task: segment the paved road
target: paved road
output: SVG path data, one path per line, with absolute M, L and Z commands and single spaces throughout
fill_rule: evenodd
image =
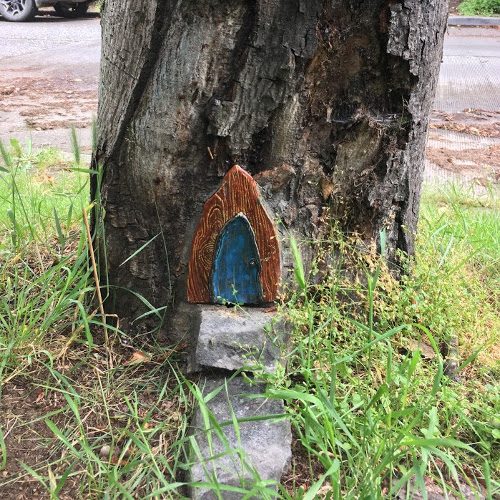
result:
M 11 137 L 16 137 L 22 142 L 31 137 L 35 146 L 52 145 L 69 151 L 71 147 L 68 130 L 73 124 L 77 129 L 81 145 L 86 152 L 90 152 L 90 123 L 97 110 L 97 93 L 100 53 L 100 20 L 95 16 L 71 20 L 50 16 L 37 16 L 32 23 L 9 23 L 0 18 L 0 138 L 5 142 Z
M 439 84 L 434 107 L 439 110 L 449 113 L 459 112 L 468 108 L 482 109 L 492 111 L 500 111 L 500 30 L 492 28 L 462 28 L 450 27 L 445 38 L 444 51 L 439 80 Z
M 32 23 L 11 23 L 4 21 L 0 16 L 0 39 L 1 45 L 0 60 L 3 66 L 7 59 L 14 57 L 38 53 L 47 49 L 62 48 L 77 45 L 87 45 L 98 57 L 93 59 L 98 63 L 99 59 L 100 33 L 99 18 L 94 16 L 71 20 L 52 16 L 37 16 Z

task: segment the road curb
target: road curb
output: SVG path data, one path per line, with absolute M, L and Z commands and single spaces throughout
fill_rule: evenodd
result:
M 500 26 L 500 17 L 485 17 L 463 16 L 449 16 L 448 19 L 448 26 Z

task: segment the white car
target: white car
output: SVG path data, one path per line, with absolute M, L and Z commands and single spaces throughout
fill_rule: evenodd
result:
M 89 0 L 66 0 L 62 1 L 56 0 L 0 0 L 0 14 L 6 21 L 27 21 L 31 20 L 35 17 L 38 7 L 53 6 L 56 12 L 62 17 L 75 18 L 85 14 L 91 1 Z

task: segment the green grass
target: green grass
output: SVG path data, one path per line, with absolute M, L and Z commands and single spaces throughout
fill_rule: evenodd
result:
M 479 15 L 485 16 L 500 15 L 500 0 L 467 0 L 461 3 L 458 7 L 460 13 L 466 15 Z
M 33 153 L 29 143 L 25 152 L 16 141 L 12 141 L 11 152 L 1 143 L 0 150 L 3 163 L 0 167 L 0 305 L 0 347 L 2 351 L 0 373 L 10 367 L 21 366 L 25 357 L 52 336 L 78 330 L 84 331 L 90 339 L 87 313 L 84 306 L 88 294 L 92 295 L 93 288 L 86 260 L 86 243 L 80 232 L 82 209 L 87 204 L 86 177 L 71 171 L 71 162 L 65 162 L 57 151 L 49 149 Z
M 300 292 L 284 307 L 295 327 L 294 344 L 287 378 L 275 382 L 267 396 L 286 399 L 296 433 L 311 464 L 311 486 L 323 480 L 322 491 L 334 498 L 379 498 L 395 494 L 401 486 L 410 481 L 423 492 L 425 478 L 429 477 L 449 493 L 457 494 L 458 483 L 485 484 L 498 494 L 500 465 L 500 415 L 499 364 L 500 300 L 499 293 L 500 225 L 498 192 L 491 191 L 478 197 L 473 191 L 451 186 L 443 191 L 426 191 L 422 203 L 420 229 L 415 260 L 401 260 L 407 273 L 399 283 L 389 274 L 384 263 L 371 248 L 359 252 L 360 244 L 354 237 L 347 241 L 334 232 L 330 254 L 324 258 L 331 270 L 319 285 L 307 284 L 296 244 L 292 243 L 296 261 L 296 277 Z M 462 359 L 460 383 L 445 377 L 441 347 L 457 336 Z M 343 268 L 358 269 L 357 278 L 344 278 Z M 313 464 L 319 464 L 324 476 L 319 475 Z M 293 497 L 300 498 L 301 493 L 294 490 Z
M 64 160 L 59 152 L 51 148 L 33 153 L 29 144 L 25 154 L 17 141 L 12 141 L 12 151 L 8 151 L 4 145 L 0 146 L 4 163 L 0 185 L 0 202 L 3 209 L 0 213 L 0 251 L 2 255 L 14 254 L 31 244 L 50 246 L 58 254 L 64 253 L 64 246 L 75 217 L 81 219 L 81 212 L 84 206 L 88 204 L 88 195 L 87 180 L 84 174 L 75 174 L 72 163 Z M 57 239 L 56 245 L 52 245 L 53 239 Z
M 284 399 L 295 437 L 293 468 L 281 486 L 263 481 L 241 449 L 227 450 L 250 476 L 233 490 L 251 488 L 258 498 L 388 498 L 402 489 L 410 499 L 415 488 L 423 491 L 430 480 L 460 498 L 459 487 L 486 488 L 491 498 L 498 495 L 500 476 L 499 295 L 500 224 L 498 191 L 481 194 L 452 185 L 444 190 L 426 190 L 422 201 L 420 227 L 415 259 L 401 258 L 402 280 L 396 280 L 373 248 L 364 248 L 355 235 L 343 236 L 333 229 L 331 239 L 318 245 L 322 262 L 307 275 L 300 257 L 302 242 L 292 239 L 297 285 L 281 308 L 293 330 L 287 369 L 264 377 L 268 384 L 266 397 Z M 186 472 L 196 455 L 196 443 L 188 432 L 190 413 L 195 401 L 201 409 L 207 438 L 224 440 L 224 425 L 231 425 L 239 436 L 240 421 L 217 422 L 194 380 L 187 380 L 179 372 L 175 350 L 130 338 L 111 324 L 109 343 L 103 342 L 103 319 L 96 304 L 96 291 L 81 212 L 88 206 L 87 176 L 75 144 L 75 158 L 69 162 L 55 150 L 32 151 L 29 144 L 23 147 L 15 142 L 2 146 L 0 165 L 0 374 L 2 413 L 0 417 L 0 488 L 27 488 L 49 498 L 180 498 L 187 493 Z M 442 347 L 458 337 L 461 366 L 459 382 L 446 376 Z M 211 488 L 219 497 L 225 489 L 207 467 L 207 481 L 192 488 Z M 31 450 L 20 459 L 16 443 Z
M 446 191 L 430 192 L 424 199 L 422 205 L 417 266 L 413 274 L 411 286 L 418 302 L 422 302 L 423 309 L 418 311 L 417 319 L 423 322 L 422 314 L 435 319 L 432 325 L 441 337 L 452 331 L 459 336 L 464 353 L 481 349 L 478 360 L 480 365 L 492 366 L 499 363 L 500 353 L 500 193 L 493 190 L 475 196 L 473 188 L 465 189 L 452 185 Z
M 0 146 L 0 394 L 3 409 L 0 419 L 0 488 L 3 492 L 28 488 L 33 491 L 33 479 L 38 482 L 37 494 L 52 498 L 96 498 L 107 494 L 109 498 L 144 498 L 161 494 L 163 499 L 180 486 L 176 482 L 187 439 L 185 435 L 191 398 L 172 364 L 155 360 L 168 358 L 171 352 L 156 345 L 140 347 L 149 350 L 137 364 L 127 362 L 138 349 L 118 328 L 109 325 L 110 343 L 103 342 L 103 320 L 96 302 L 96 289 L 89 257 L 83 211 L 88 209 L 88 170 L 82 168 L 78 145 L 72 132 L 75 155 L 70 161 L 54 150 L 33 151 L 29 142 L 24 148 L 16 141 Z M 9 440 L 15 422 L 15 434 L 25 437 L 30 444 L 21 459 L 15 459 L 18 439 Z M 21 383 L 27 398 L 10 406 L 9 387 Z M 33 399 L 38 407 L 33 411 Z

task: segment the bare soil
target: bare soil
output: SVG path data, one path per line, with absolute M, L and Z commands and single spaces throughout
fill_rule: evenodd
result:
M 430 130 L 442 129 L 447 130 L 451 130 L 475 136 L 500 138 L 500 111 L 490 111 L 474 109 L 470 108 L 460 113 L 446 113 L 438 111 L 434 111 L 432 115 L 432 121 L 430 125 Z
M 83 77 L 76 78 L 72 75 L 44 76 L 19 76 L 13 72 L 5 71 L 0 82 L 0 135 L 19 137 L 22 132 L 31 131 L 33 135 L 41 131 L 55 131 L 44 135 L 48 144 L 58 145 L 57 135 L 68 137 L 68 130 L 72 127 L 79 129 L 89 129 L 97 110 L 97 82 L 95 76 Z M 87 144 L 84 150 L 90 152 Z
M 449 3 L 449 15 L 454 15 L 452 16 L 460 15 L 460 13 L 458 10 L 458 6 L 464 1 L 462 0 L 450 0 Z
M 431 117 L 428 145 L 426 149 L 427 173 L 432 178 L 439 177 L 470 182 L 483 186 L 500 184 L 500 112 L 471 109 L 466 109 L 459 113 L 449 114 L 434 110 Z
M 427 160 L 440 167 L 447 170 L 460 173 L 466 168 L 476 171 L 478 175 L 486 180 L 486 176 L 497 183 L 500 179 L 500 146 L 496 145 L 480 149 L 450 150 L 446 148 L 428 148 L 427 153 Z
M 23 464 L 36 470 L 39 464 L 48 463 L 53 452 L 49 443 L 53 436 L 43 420 L 44 416 L 64 406 L 62 394 L 40 399 L 37 394 L 44 394 L 36 384 L 23 376 L 9 382 L 2 391 L 0 425 L 3 430 L 7 455 L 7 461 L 6 466 L 0 474 L 0 486 L 2 498 L 21 499 L 43 498 L 49 497 L 42 484 L 28 474 Z
M 127 397 L 132 402 L 136 397 L 139 419 L 146 418 L 149 426 L 165 424 L 164 429 L 151 445 L 158 445 L 158 451 L 168 456 L 168 447 L 177 436 L 181 413 L 188 410 L 180 407 L 176 389 L 177 381 L 168 375 L 171 368 L 167 364 L 148 359 L 136 364 L 128 362 L 134 352 L 118 345 L 118 350 L 112 354 L 115 368 L 110 369 L 105 348 L 97 346 L 91 351 L 72 347 L 68 354 L 55 361 L 53 368 L 64 375 L 80 399 L 80 418 L 76 419 L 63 393 L 70 393 L 62 383 L 58 384 L 50 370 L 38 362 L 4 384 L 0 394 L 0 427 L 3 431 L 7 455 L 6 467 L 0 471 L 0 498 L 12 500 L 51 499 L 48 489 L 26 470 L 31 468 L 47 481 L 51 474 L 58 479 L 70 465 L 73 473 L 68 479 L 57 497 L 62 500 L 73 500 L 77 498 L 96 498 L 100 495 L 84 490 L 88 482 L 86 464 L 74 458 L 47 425 L 48 418 L 68 437 L 75 449 L 81 450 L 79 442 L 83 430 L 85 441 L 102 460 L 113 465 L 117 463 L 119 451 L 109 458 L 101 454 L 103 448 L 112 444 L 116 452 L 124 443 L 126 431 L 136 433 L 136 426 L 126 403 Z M 169 385 L 164 398 L 160 399 L 164 384 Z M 131 457 L 138 451 L 131 448 Z
M 47 130 L 67 127 L 71 125 L 80 128 L 90 126 L 92 114 L 96 110 L 97 98 L 97 93 L 96 89 L 89 90 L 85 85 L 81 85 L 82 79 L 67 80 L 63 82 L 55 81 L 51 78 L 14 78 L 11 82 L 0 86 L 0 111 L 8 113 L 14 108 L 28 126 L 36 130 Z

